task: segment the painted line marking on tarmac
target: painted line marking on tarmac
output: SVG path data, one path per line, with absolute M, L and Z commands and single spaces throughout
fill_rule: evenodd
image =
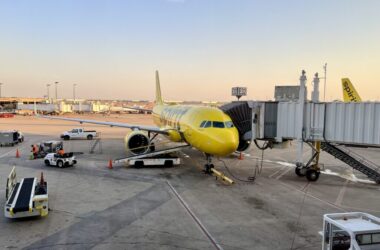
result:
M 204 233 L 211 242 L 215 248 L 219 250 L 223 250 L 223 249 L 217 242 L 202 223 L 200 220 L 193 212 L 185 201 L 179 194 L 169 181 L 165 181 L 176 196 L 180 202 L 187 211 L 189 214 L 200 228 L 203 233 Z
M 348 182 L 350 181 L 348 180 L 347 179 L 344 183 L 343 187 L 341 188 L 336 200 L 334 204 L 339 205 L 341 205 L 343 200 L 344 195 L 346 191 Z
M 16 150 L 13 149 L 9 151 L 1 155 L 0 154 L 0 158 L 2 158 L 6 156 L 12 152 L 16 153 Z
M 347 210 L 330 202 L 323 200 L 315 196 L 310 194 L 311 193 L 306 193 L 307 192 L 303 191 L 306 186 L 304 186 L 301 190 L 297 188 L 290 185 L 283 183 L 285 182 L 279 181 L 280 184 L 291 189 L 293 189 L 297 191 L 303 193 L 301 194 L 306 194 L 307 196 L 315 199 L 330 206 L 345 212 L 347 212 Z
M 271 178 L 281 171 L 285 169 L 287 167 L 284 166 L 282 167 L 281 168 L 270 175 L 269 174 L 269 178 Z
M 292 170 L 292 168 L 289 168 L 287 169 L 282 173 L 275 178 L 277 180 L 278 180 L 283 176 Z

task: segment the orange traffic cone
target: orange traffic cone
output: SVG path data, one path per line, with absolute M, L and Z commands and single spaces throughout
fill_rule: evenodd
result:
M 111 158 L 109 161 L 108 167 L 109 169 L 113 169 L 112 162 Z
M 20 154 L 18 149 L 17 147 L 16 154 L 16 158 L 19 158 L 20 156 Z
M 238 158 L 239 160 L 243 160 L 244 158 L 242 152 L 240 152 L 240 154 Z

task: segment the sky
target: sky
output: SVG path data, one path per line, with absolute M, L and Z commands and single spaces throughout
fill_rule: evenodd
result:
M 323 77 L 323 65 L 327 63 L 327 79 L 326 100 L 342 99 L 341 77 L 349 77 L 364 100 L 380 100 L 379 86 L 380 82 L 380 0 L 320 0 L 316 1 L 290 0 L 100 0 L 0 0 L 0 80 L 3 96 L 41 97 L 47 94 L 46 84 L 58 83 L 58 98 L 73 98 L 73 84 L 77 84 L 76 91 L 77 98 L 154 100 L 154 71 L 159 69 L 163 96 L 166 100 L 186 100 L 231 101 L 231 86 L 243 86 L 248 88 L 247 99 L 262 100 L 273 99 L 274 85 L 289 85 L 298 84 L 301 70 L 306 70 L 309 90 L 315 71 Z M 54 88 L 50 86 L 50 94 L 54 97 Z

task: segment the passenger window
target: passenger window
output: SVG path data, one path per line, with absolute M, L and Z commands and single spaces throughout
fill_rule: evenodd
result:
M 206 122 L 207 121 L 202 121 L 202 124 L 201 122 L 200 126 L 202 129 L 203 127 Z
M 212 127 L 211 126 L 211 121 L 207 121 L 205 125 L 204 124 L 204 128 Z
M 223 122 L 213 121 L 213 127 L 218 128 L 224 128 L 224 123 Z
M 234 127 L 233 123 L 231 122 L 233 121 L 229 121 L 225 122 L 225 124 L 226 128 L 230 128 Z

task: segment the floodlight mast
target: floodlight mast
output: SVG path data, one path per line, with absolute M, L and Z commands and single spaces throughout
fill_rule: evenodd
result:
M 232 96 L 233 96 L 237 97 L 238 101 L 239 101 L 242 96 L 246 96 L 247 94 L 247 88 L 245 87 L 233 87 L 232 90 Z

